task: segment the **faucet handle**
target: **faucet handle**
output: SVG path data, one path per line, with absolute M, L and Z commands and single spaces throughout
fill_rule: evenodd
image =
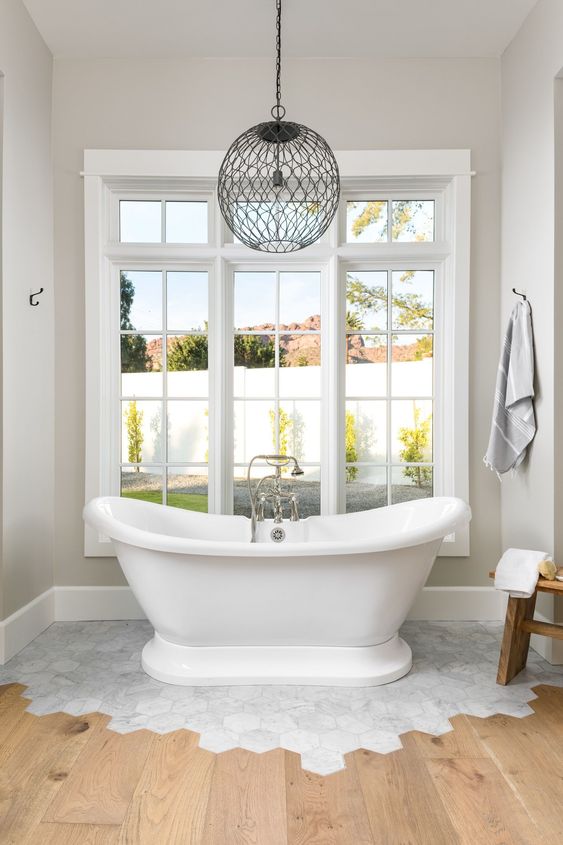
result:
M 281 499 L 276 496 L 274 502 L 274 524 L 279 524 L 283 522 L 283 512 L 282 508 Z
M 297 500 L 295 495 L 291 495 L 290 500 L 290 522 L 296 522 L 300 521 L 297 505 Z

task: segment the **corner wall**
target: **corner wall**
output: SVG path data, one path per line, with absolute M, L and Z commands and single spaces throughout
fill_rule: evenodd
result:
M 49 589 L 53 583 L 54 463 L 54 379 L 53 234 L 51 137 L 52 57 L 20 0 L 2 0 L 0 7 L 0 69 L 4 85 L 2 220 L 2 418 L 3 456 L 1 538 L 3 564 L 0 573 L 0 620 L 4 619 Z M 29 307 L 29 290 L 45 289 L 38 308 Z
M 555 202 L 555 79 L 563 66 L 563 4 L 558 0 L 540 0 L 501 59 L 502 117 L 502 289 L 501 308 L 502 330 L 514 303 L 511 287 L 526 291 L 532 308 L 535 335 L 537 391 L 536 396 L 537 433 L 527 460 L 516 476 L 503 481 L 501 500 L 503 548 L 511 546 L 546 550 L 563 564 L 563 456 L 561 404 L 563 400 L 562 330 L 563 302 L 561 291 L 563 280 L 561 255 L 556 277 Z M 563 663 L 563 644 L 543 638 L 542 651 L 550 659 Z M 556 618 L 558 612 L 549 596 L 540 598 L 549 600 L 537 605 L 547 618 Z

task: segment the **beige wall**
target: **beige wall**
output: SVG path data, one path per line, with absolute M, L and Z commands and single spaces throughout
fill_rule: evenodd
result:
M 511 289 L 514 285 L 526 287 L 532 307 L 535 333 L 537 376 L 536 410 L 538 430 L 526 464 L 517 476 L 502 485 L 502 545 L 542 549 L 554 553 L 560 560 L 563 553 L 563 531 L 561 510 L 563 474 L 563 445 L 561 441 L 560 404 L 563 400 L 561 377 L 561 275 L 555 286 L 555 119 L 554 96 L 555 78 L 563 67 L 563 4 L 558 0 L 540 0 L 505 53 L 502 60 L 502 137 L 503 159 L 502 194 L 502 318 L 506 319 L 514 300 Z M 547 601 L 543 606 L 544 613 L 551 612 Z M 560 657 L 563 661 L 563 649 L 559 643 Z
M 84 303 L 83 188 L 79 175 L 84 148 L 225 149 L 238 133 L 266 116 L 273 101 L 272 62 L 264 60 L 214 60 L 175 61 L 93 60 L 55 60 L 54 83 L 55 250 L 57 347 L 56 352 L 56 583 L 67 585 L 106 585 L 124 583 L 115 560 L 84 559 L 81 513 L 84 495 Z M 471 320 L 470 452 L 471 502 L 474 514 L 470 559 L 439 559 L 431 577 L 431 584 L 471 585 L 488 583 L 486 573 L 500 552 L 500 497 L 498 479 L 483 467 L 481 459 L 486 447 L 498 349 L 499 301 L 499 63 L 494 60 L 293 60 L 284 63 L 284 100 L 291 118 L 315 127 L 336 149 L 387 148 L 471 148 L 477 175 L 473 181 Z
M 2 543 L 3 561 L 0 585 L 0 621 L 53 585 L 54 462 L 54 420 L 53 233 L 51 143 L 51 106 L 52 58 L 20 0 L 2 0 L 0 7 L 0 72 L 4 78 L 2 237 L 2 429 L 3 438 Z M 46 288 L 39 307 L 31 308 L 28 303 L 29 288 Z

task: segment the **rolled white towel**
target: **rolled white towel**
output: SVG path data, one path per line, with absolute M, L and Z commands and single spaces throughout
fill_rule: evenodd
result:
M 518 549 L 508 549 L 501 558 L 496 568 L 494 585 L 496 589 L 505 591 L 514 597 L 528 597 L 532 596 L 536 588 L 539 575 L 538 566 L 543 561 L 552 559 L 548 553 L 541 551 Z

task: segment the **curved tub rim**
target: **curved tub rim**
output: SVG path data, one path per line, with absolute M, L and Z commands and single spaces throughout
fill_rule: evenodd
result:
M 117 496 L 100 496 L 89 501 L 84 508 L 83 517 L 86 523 L 111 540 L 131 546 L 154 551 L 210 557 L 296 557 L 350 555 L 407 548 L 442 539 L 468 523 L 472 517 L 469 505 L 458 497 L 432 497 L 389 505 L 384 508 L 372 509 L 381 514 L 382 510 L 411 508 L 433 500 L 452 506 L 447 512 L 423 526 L 390 534 L 382 538 L 375 536 L 371 539 L 315 541 L 283 543 L 253 543 L 237 540 L 204 540 L 169 535 L 138 528 L 104 512 L 101 505 L 127 501 L 127 507 L 134 507 L 138 504 L 150 508 L 168 508 L 178 514 L 178 508 L 132 499 L 123 499 Z M 349 514 L 327 515 L 320 518 L 344 520 Z M 198 512 L 198 517 L 205 518 L 212 515 Z M 234 518 L 250 520 L 243 516 Z

